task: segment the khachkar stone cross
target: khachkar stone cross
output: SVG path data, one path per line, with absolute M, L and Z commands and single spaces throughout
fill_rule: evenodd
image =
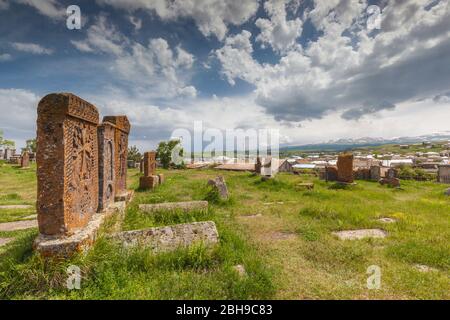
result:
M 97 127 L 99 120 L 99 115 L 96 107 L 82 99 L 70 93 L 48 94 L 39 103 L 38 108 L 37 131 L 37 151 L 36 155 L 37 165 L 37 209 L 40 234 L 46 236 L 66 236 L 70 235 L 86 226 L 98 207 L 98 152 Z
M 337 178 L 338 182 L 343 183 L 353 183 L 354 179 L 353 174 L 353 154 L 349 153 L 343 153 L 338 156 L 337 167 Z
M 120 116 L 105 116 L 103 119 L 103 123 L 108 122 L 114 125 L 115 129 L 114 136 L 114 160 L 115 186 L 115 190 L 116 200 L 120 200 L 127 199 L 128 195 L 126 180 L 127 176 L 127 168 L 128 146 L 128 137 L 130 130 L 130 124 L 127 117 L 123 115 Z
M 99 160 L 99 211 L 103 211 L 114 202 L 115 192 L 115 183 L 114 160 L 114 147 L 115 127 L 112 123 L 104 122 L 98 128 L 98 138 Z
M 163 174 L 156 175 L 156 151 L 144 152 L 143 166 L 144 176 L 140 177 L 140 181 L 139 185 L 140 189 L 153 189 L 164 182 L 164 178 Z

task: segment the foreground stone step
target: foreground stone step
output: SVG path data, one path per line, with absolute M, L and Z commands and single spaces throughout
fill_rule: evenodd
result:
M 14 238 L 0 238 L 0 247 L 4 246 L 10 242 L 14 240 Z
M 395 219 L 387 217 L 383 217 L 376 220 L 383 223 L 395 223 L 396 221 Z
M 18 209 L 30 209 L 35 207 L 31 205 L 0 205 L 0 210 L 5 209 L 3 210 Z
M 345 231 L 333 232 L 332 234 L 338 237 L 339 239 L 344 240 L 358 240 L 366 238 L 384 238 L 387 236 L 387 232 L 383 230 L 379 229 L 361 229 L 359 230 L 349 230 Z
M 207 247 L 218 243 L 219 237 L 215 223 L 212 221 L 207 221 L 205 222 L 199 222 L 152 228 L 141 230 L 126 231 L 114 234 L 112 238 L 120 242 L 126 247 L 131 247 L 139 245 L 149 248 L 155 252 L 164 252 L 176 250 L 177 248 L 190 246 L 196 243 L 203 242 Z
M 194 211 L 206 211 L 208 208 L 208 201 L 190 201 L 186 202 L 170 202 L 154 204 L 142 204 L 138 206 L 140 210 L 147 213 L 151 213 L 161 211 L 170 211 L 181 210 L 185 212 Z
M 94 214 L 88 224 L 83 228 L 75 232 L 69 236 L 59 237 L 49 236 L 41 234 L 36 238 L 33 245 L 36 250 L 45 258 L 51 257 L 68 258 L 76 252 L 86 252 L 93 244 L 97 238 L 100 229 L 106 219 L 115 215 L 118 217 L 119 221 L 121 221 L 125 214 L 126 206 L 126 202 L 115 202 L 103 211 Z
M 0 224 L 0 231 L 4 232 L 22 230 L 33 228 L 37 228 L 38 224 L 37 220 L 22 220 L 24 221 L 19 221 L 3 223 Z

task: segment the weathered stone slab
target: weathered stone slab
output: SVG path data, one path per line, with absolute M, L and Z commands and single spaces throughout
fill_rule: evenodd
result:
M 85 252 L 95 241 L 98 235 L 99 229 L 106 219 L 116 214 L 121 220 L 125 214 L 126 202 L 116 202 L 102 212 L 94 214 L 86 227 L 73 233 L 72 235 L 65 237 L 57 237 L 40 234 L 34 243 L 34 248 L 44 257 L 55 257 L 66 258 L 78 252 Z
M 338 156 L 337 167 L 337 176 L 338 174 L 337 180 L 338 182 L 347 183 L 353 183 L 354 179 L 353 172 L 353 154 L 341 154 Z
M 161 211 L 171 211 L 180 210 L 185 212 L 194 211 L 206 211 L 208 208 L 208 201 L 189 201 L 187 202 L 171 202 L 152 204 L 142 204 L 138 206 L 141 211 L 149 213 Z
M 106 208 L 114 202 L 115 192 L 114 152 L 115 126 L 108 122 L 103 122 L 98 128 L 98 137 L 99 159 L 99 203 L 98 207 L 100 211 Z
M 187 247 L 197 243 L 202 243 L 207 246 L 210 246 L 218 243 L 219 237 L 215 223 L 211 221 L 204 222 L 199 222 L 183 224 L 139 230 L 120 232 L 111 237 L 121 242 L 125 247 L 142 246 L 146 247 L 155 252 L 159 252 L 172 251 L 178 248 Z
M 443 183 L 450 184 L 450 164 L 445 164 L 447 165 L 439 165 L 438 170 L 437 180 L 439 183 Z
M 333 232 L 332 234 L 338 237 L 339 239 L 344 240 L 358 240 L 366 238 L 384 238 L 387 236 L 387 232 L 383 230 L 379 229 L 361 229 L 359 230 L 349 230 L 345 231 Z
M 420 272 L 425 272 L 423 273 L 431 272 L 435 272 L 439 271 L 437 269 L 426 265 L 416 264 L 413 266 Z
M 381 167 L 379 166 L 371 166 L 370 169 L 370 179 L 375 181 L 379 181 L 381 178 Z
M 0 223 L 0 231 L 3 232 L 22 230 L 39 227 L 38 226 L 38 224 L 37 220 L 25 220 L 21 221 L 17 221 L 4 223 Z
M 314 188 L 314 184 L 312 183 L 298 183 L 296 186 L 297 189 L 300 190 L 313 190 Z
M 0 238 L 0 247 L 4 246 L 10 242 L 14 240 L 14 238 Z
M 336 167 L 328 166 L 326 166 L 325 169 L 325 180 L 328 181 L 337 181 L 338 177 L 338 172 Z
M 380 184 L 383 185 L 387 185 L 391 187 L 397 188 L 400 187 L 400 180 L 397 178 L 391 178 L 385 177 L 387 178 L 381 178 L 379 181 Z
M 0 205 L 0 210 L 5 209 L 3 210 L 20 209 L 30 209 L 34 207 L 35 206 L 29 205 Z
M 125 202 L 127 203 L 131 201 L 134 195 L 134 191 L 133 190 L 129 190 L 126 192 L 115 196 L 115 202 Z
M 21 168 L 28 168 L 29 166 L 30 159 L 29 158 L 29 154 L 26 150 L 25 153 L 24 151 L 21 157 L 21 158 L 20 162 L 21 160 L 20 166 L 21 164 Z
M 448 189 L 444 192 L 446 194 L 444 195 L 450 196 L 450 188 Z
M 386 178 L 391 179 L 397 178 L 398 172 L 395 168 L 389 168 L 386 173 Z
M 37 130 L 37 209 L 40 233 L 44 235 L 69 235 L 79 229 L 85 227 L 98 207 L 98 152 L 97 129 L 99 115 L 96 107 L 80 98 L 70 93 L 49 94 L 40 101 L 38 107 Z
M 143 190 L 150 189 L 155 189 L 159 184 L 159 176 L 155 175 L 150 175 L 152 176 L 144 176 L 140 177 L 139 182 L 139 188 Z
M 213 181 L 212 179 L 208 180 L 208 185 L 209 185 L 216 189 L 219 195 L 220 199 L 225 200 L 226 200 L 229 198 L 229 194 L 227 186 L 225 181 L 223 177 L 222 176 L 218 176 L 220 177 L 216 177 Z
M 159 175 L 158 173 L 159 183 L 160 185 L 164 183 L 165 182 L 165 178 L 164 174 L 160 173 Z
M 396 221 L 395 219 L 387 217 L 383 217 L 376 220 L 383 223 L 395 223 Z
M 123 194 L 127 192 L 127 186 L 126 182 L 127 174 L 128 141 L 128 137 L 131 127 L 127 117 L 123 115 L 121 116 L 106 116 L 103 118 L 103 122 L 108 122 L 114 124 L 115 128 L 114 146 L 115 188 L 115 194 L 119 195 Z

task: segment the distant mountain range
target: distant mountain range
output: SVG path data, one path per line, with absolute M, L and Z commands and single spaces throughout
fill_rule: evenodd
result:
M 379 137 L 365 137 L 353 139 L 344 139 L 332 140 L 323 143 L 281 147 L 280 151 L 300 150 L 307 151 L 339 151 L 351 149 L 358 147 L 377 146 L 387 144 L 404 144 L 419 143 L 427 141 L 432 142 L 450 140 L 450 131 L 440 132 L 431 134 L 413 137 L 397 137 L 388 139 Z

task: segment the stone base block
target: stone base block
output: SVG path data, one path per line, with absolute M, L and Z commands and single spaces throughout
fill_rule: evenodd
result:
M 397 178 L 383 178 L 379 180 L 379 183 L 382 185 L 387 185 L 391 187 L 398 188 L 400 187 L 400 180 Z
M 296 189 L 299 190 L 313 190 L 314 188 L 314 184 L 312 183 L 300 183 L 296 185 Z
M 114 197 L 115 202 L 125 202 L 127 203 L 131 201 L 134 195 L 134 191 L 132 190 L 128 190 L 127 192 L 120 194 L 115 195 L 115 199 Z
M 211 246 L 219 242 L 219 235 L 215 223 L 211 221 L 207 221 L 205 222 L 199 222 L 169 226 L 138 230 L 128 231 L 117 233 L 111 236 L 114 239 L 122 243 L 125 247 L 142 246 L 146 247 L 155 252 L 163 252 L 176 250 L 177 248 L 190 246 L 196 243 L 202 243 L 207 246 Z
M 152 175 L 150 176 L 146 176 L 140 177 L 140 181 L 139 186 L 140 189 L 152 189 L 156 188 L 159 184 L 159 177 L 156 175 Z
M 46 258 L 66 258 L 76 253 L 88 251 L 87 250 L 92 246 L 96 239 L 101 226 L 107 218 L 115 214 L 118 214 L 120 219 L 124 217 L 126 205 L 126 202 L 116 202 L 103 212 L 94 214 L 86 227 L 75 232 L 73 235 L 56 237 L 54 236 L 48 236 L 41 234 L 35 239 L 33 246 L 36 251 Z
M 158 174 L 159 182 L 160 185 L 164 183 L 165 181 L 165 179 L 164 174 Z
M 208 208 L 208 201 L 189 201 L 187 202 L 172 202 L 152 204 L 143 204 L 139 205 L 139 210 L 148 213 L 156 212 L 161 211 L 173 211 L 180 210 L 185 212 L 194 211 L 206 211 Z

